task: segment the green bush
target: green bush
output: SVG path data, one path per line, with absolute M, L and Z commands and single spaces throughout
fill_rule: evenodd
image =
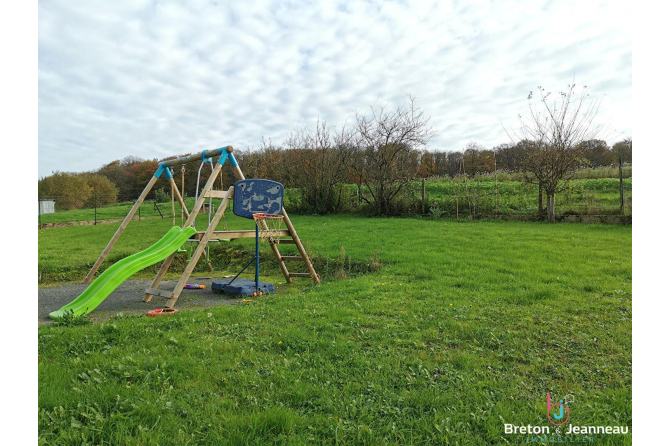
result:
M 171 195 L 164 190 L 162 189 L 157 189 L 155 192 L 155 201 L 158 203 L 162 203 L 169 202 L 171 199 Z

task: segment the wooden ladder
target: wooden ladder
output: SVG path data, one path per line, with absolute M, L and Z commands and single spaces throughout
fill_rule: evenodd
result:
M 284 238 L 272 239 L 269 241 L 272 247 L 278 262 L 287 282 L 292 284 L 292 278 L 311 278 L 314 284 L 320 284 L 320 277 L 316 272 L 310 259 L 285 209 L 282 207 L 283 220 L 291 238 Z M 308 272 L 290 272 L 286 264 L 287 261 L 300 261 L 304 263 Z M 282 255 L 277 246 L 285 244 L 295 245 L 298 251 L 298 255 Z

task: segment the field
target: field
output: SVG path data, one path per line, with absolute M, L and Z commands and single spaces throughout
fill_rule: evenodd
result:
M 117 316 L 103 323 L 39 326 L 39 444 L 451 444 L 515 444 L 527 441 L 526 435 L 504 433 L 504 424 L 549 426 L 546 413 L 547 393 L 556 399 L 571 393 L 570 423 L 578 425 L 630 426 L 632 422 L 632 232 L 630 226 L 562 224 L 408 218 L 369 218 L 345 215 L 324 217 L 291 216 L 325 280 L 317 287 L 306 281 L 280 287 L 277 293 L 246 304 L 188 311 L 164 318 Z M 117 228 L 117 224 L 39 230 L 39 281 L 45 286 L 60 280 L 81 279 Z M 145 219 L 132 223 L 115 248 L 110 262 L 150 245 L 169 229 L 170 219 Z M 238 241 L 213 247 L 214 266 L 234 270 L 253 249 L 250 241 Z M 265 248 L 263 267 L 264 279 L 281 284 L 281 279 Z M 597 444 L 631 444 L 631 436 L 593 435 Z M 246 223 L 226 215 L 230 230 Z

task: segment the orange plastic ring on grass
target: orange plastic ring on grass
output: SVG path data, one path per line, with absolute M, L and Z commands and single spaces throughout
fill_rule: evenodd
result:
M 146 313 L 148 316 L 160 316 L 173 314 L 179 311 L 175 308 L 158 308 L 160 309 L 155 309 L 150 311 Z

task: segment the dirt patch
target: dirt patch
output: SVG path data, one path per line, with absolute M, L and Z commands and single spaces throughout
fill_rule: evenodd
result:
M 38 229 L 45 229 L 58 228 L 72 226 L 88 226 L 92 225 L 114 223 L 118 223 L 123 221 L 123 219 L 111 219 L 111 220 L 83 221 L 61 222 L 57 222 L 38 224 Z
M 114 291 L 92 312 L 87 317 L 95 321 L 103 321 L 120 313 L 127 315 L 140 315 L 157 308 L 162 308 L 165 304 L 167 299 L 159 296 L 154 296 L 151 302 L 143 302 L 145 294 L 144 290 L 152 285 L 153 280 L 128 280 Z M 44 324 L 54 322 L 47 317 L 50 312 L 57 310 L 73 300 L 86 289 L 89 285 L 78 283 L 72 283 L 55 286 L 38 288 L 38 324 Z M 206 308 L 224 305 L 234 305 L 241 302 L 241 298 L 234 298 L 221 294 L 215 294 L 211 288 L 212 280 L 223 280 L 222 278 L 191 278 L 188 283 L 205 285 L 206 289 L 196 290 L 184 289 L 177 302 L 176 308 L 180 309 L 193 308 Z M 178 279 L 162 281 L 160 288 L 165 290 L 172 291 Z

